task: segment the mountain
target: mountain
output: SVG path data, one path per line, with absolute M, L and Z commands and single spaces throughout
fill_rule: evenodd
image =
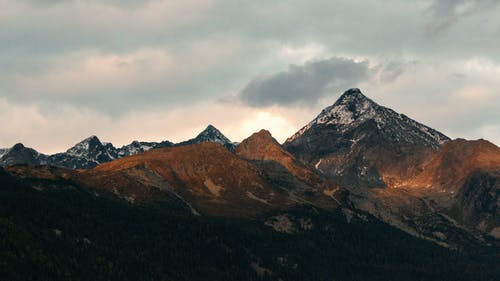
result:
M 347 90 L 333 105 L 326 108 L 313 120 L 284 142 L 284 148 L 305 163 L 312 165 L 329 177 L 346 186 L 361 187 L 386 187 L 393 178 L 412 169 L 415 163 L 421 161 L 422 157 L 439 149 L 450 138 L 432 129 L 390 109 L 379 105 L 362 94 L 360 90 L 356 88 Z
M 39 153 L 35 149 L 25 147 L 23 144 L 19 143 L 8 149 L 4 149 L 0 150 L 0 166 L 7 166 L 19 164 L 23 164 L 38 165 L 47 163 L 47 156 Z
M 366 211 L 388 223 L 418 237 L 423 237 L 444 246 L 457 248 L 476 243 L 499 243 L 492 240 L 491 236 L 498 237 L 500 218 L 498 208 L 498 188 L 500 165 L 500 149 L 491 143 L 482 140 L 478 141 L 452 140 L 442 134 L 432 129 L 390 109 L 379 105 L 362 94 L 359 89 L 349 89 L 333 105 L 326 108 L 316 118 L 286 141 L 284 147 L 299 160 L 308 165 L 314 165 L 318 171 L 340 186 L 349 191 L 348 199 L 356 208 Z
M 201 143 L 204 142 L 214 142 L 222 144 L 223 146 L 232 151 L 235 147 L 235 144 L 222 134 L 218 129 L 211 125 L 208 125 L 206 129 L 199 133 L 195 138 L 185 141 L 176 144 L 176 146 L 181 146 Z

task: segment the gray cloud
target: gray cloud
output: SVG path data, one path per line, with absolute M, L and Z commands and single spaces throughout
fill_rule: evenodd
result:
M 428 35 L 435 36 L 442 32 L 443 32 L 459 21 L 476 14 L 485 12 L 494 8 L 499 4 L 499 0 L 435 0 L 429 9 L 430 13 L 432 14 L 432 18 L 425 28 Z
M 240 99 L 245 103 L 252 106 L 290 105 L 299 103 L 306 104 L 315 104 L 322 97 L 329 92 L 337 92 L 343 89 L 356 86 L 358 83 L 370 77 L 370 70 L 367 61 L 357 62 L 353 60 L 345 58 L 334 57 L 327 60 L 309 62 L 301 66 L 291 65 L 287 71 L 259 77 L 249 82 L 247 86 L 243 89 L 240 95 Z

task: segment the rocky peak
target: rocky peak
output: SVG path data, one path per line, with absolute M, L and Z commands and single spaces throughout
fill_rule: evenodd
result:
M 235 152 L 238 156 L 248 160 L 273 161 L 281 164 L 293 173 L 299 171 L 299 174 L 304 174 L 302 165 L 299 164 L 292 155 L 283 148 L 272 136 L 268 130 L 262 130 L 253 134 L 249 137 L 241 142 L 235 149 Z
M 176 146 L 180 146 L 187 145 L 196 144 L 204 142 L 214 142 L 219 143 L 223 145 L 230 150 L 234 150 L 235 146 L 230 140 L 226 137 L 216 128 L 212 125 L 208 125 L 207 128 L 200 133 L 194 138 L 180 143 L 176 144 Z
M 201 133 L 195 138 L 200 139 L 207 141 L 212 141 L 217 142 L 223 144 L 232 142 L 229 139 L 223 135 L 219 130 L 212 125 L 208 125 L 206 129 L 201 132 Z
M 0 149 L 0 166 L 8 166 L 18 164 L 24 164 L 37 165 L 46 163 L 46 156 L 37 152 L 37 151 L 31 148 L 25 147 L 22 143 L 18 143 L 9 149 Z
M 247 139 L 246 139 L 247 141 L 252 140 L 262 142 L 268 142 L 277 143 L 277 141 L 273 138 L 271 134 L 268 130 L 263 129 L 253 134 Z
M 18 151 L 22 150 L 26 148 L 22 143 L 18 143 L 14 145 L 11 149 L 11 150 Z
M 253 160 L 267 160 L 276 157 L 279 153 L 281 157 L 285 156 L 290 157 L 289 153 L 285 151 L 281 147 L 279 143 L 273 138 L 269 131 L 265 130 L 262 130 L 253 134 L 249 137 L 241 142 L 235 149 L 236 154 L 246 159 Z
M 362 94 L 358 88 L 346 90 L 334 104 L 322 110 L 318 116 L 286 141 L 288 143 L 292 142 L 296 139 L 313 128 L 328 126 L 333 126 L 338 133 L 343 134 L 356 129 L 369 121 L 376 126 L 375 129 L 379 131 L 385 136 L 398 142 L 403 141 L 415 144 L 419 142 L 430 147 L 437 148 L 450 139 L 446 136 L 432 129 L 388 108 L 379 105 L 375 102 Z
M 320 125 L 336 125 L 343 131 L 356 126 L 370 119 L 375 119 L 376 121 L 382 123 L 379 111 L 381 107 L 376 103 L 362 94 L 362 92 L 357 88 L 353 88 L 344 92 L 336 102 L 332 105 L 323 109 L 317 117 L 286 141 L 288 142 L 292 141 L 313 127 Z
M 97 136 L 91 136 L 76 144 L 76 145 L 66 151 L 69 155 L 78 156 L 88 155 L 90 152 L 100 148 L 104 146 L 103 145 Z

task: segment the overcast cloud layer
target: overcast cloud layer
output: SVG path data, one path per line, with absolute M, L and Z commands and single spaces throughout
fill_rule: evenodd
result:
M 238 142 L 260 128 L 269 129 L 281 142 L 314 117 L 323 108 L 333 103 L 346 88 L 357 87 L 374 100 L 431 126 L 454 138 L 484 138 L 500 145 L 500 6 L 497 0 L 385 1 L 250 1 L 190 0 L 177 1 L 86 0 L 0 0 L 0 120 L 4 120 L 0 137 L 0 147 L 9 147 L 20 141 L 45 153 L 61 151 L 92 134 L 119 146 L 135 139 L 180 141 L 193 136 L 211 122 L 233 140 Z

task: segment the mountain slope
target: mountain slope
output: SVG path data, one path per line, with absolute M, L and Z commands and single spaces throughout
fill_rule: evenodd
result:
M 500 239 L 500 148 L 489 142 L 483 140 L 469 141 L 459 139 L 446 143 L 442 149 L 429 157 L 418 169 L 422 171 L 415 175 L 401 180 L 402 184 L 411 188 L 427 188 L 431 192 L 448 194 L 446 202 L 441 204 L 446 212 L 457 221 L 472 229 L 479 229 Z M 444 196 L 439 196 L 434 200 L 438 202 Z
M 101 187 L 127 197 L 138 202 L 145 198 L 151 198 L 149 190 L 163 190 L 177 195 L 193 208 L 193 213 L 230 216 L 254 216 L 269 210 L 287 208 L 301 203 L 298 198 L 292 200 L 288 195 L 287 191 L 279 188 L 273 181 L 265 177 L 255 165 L 237 156 L 218 143 L 212 142 L 202 142 L 202 143 L 171 148 L 157 149 L 103 164 L 94 169 L 82 173 L 80 179 L 83 183 Z M 294 185 L 287 188 L 293 189 Z
M 285 182 L 288 174 L 281 171 L 285 170 L 296 179 L 300 180 L 306 185 L 302 190 L 301 197 L 306 197 L 310 193 L 318 193 L 328 196 L 322 199 L 327 200 L 326 205 L 328 206 L 332 204 L 331 199 L 339 204 L 342 197 L 342 190 L 312 168 L 305 165 L 296 160 L 294 156 L 282 148 L 280 144 L 275 140 L 267 130 L 261 130 L 243 141 L 236 147 L 235 152 L 238 156 L 252 161 L 257 165 L 262 168 L 263 173 L 273 173 L 275 178 L 279 178 L 284 182 L 284 186 L 293 184 Z
M 173 202 L 160 208 L 143 205 L 139 206 L 101 196 L 60 175 L 72 171 L 55 168 L 31 168 L 24 166 L 14 176 L 0 168 L 0 274 L 4 280 L 242 280 L 340 280 L 348 281 L 373 280 L 455 280 L 459 281 L 480 280 L 493 280 L 499 275 L 496 256 L 469 256 L 442 248 L 408 235 L 370 217 L 347 216 L 339 210 L 331 212 L 306 207 L 277 212 L 258 219 L 234 219 L 192 215 L 183 208 L 177 210 Z M 268 219 L 287 217 L 295 232 L 279 232 L 267 224 Z

